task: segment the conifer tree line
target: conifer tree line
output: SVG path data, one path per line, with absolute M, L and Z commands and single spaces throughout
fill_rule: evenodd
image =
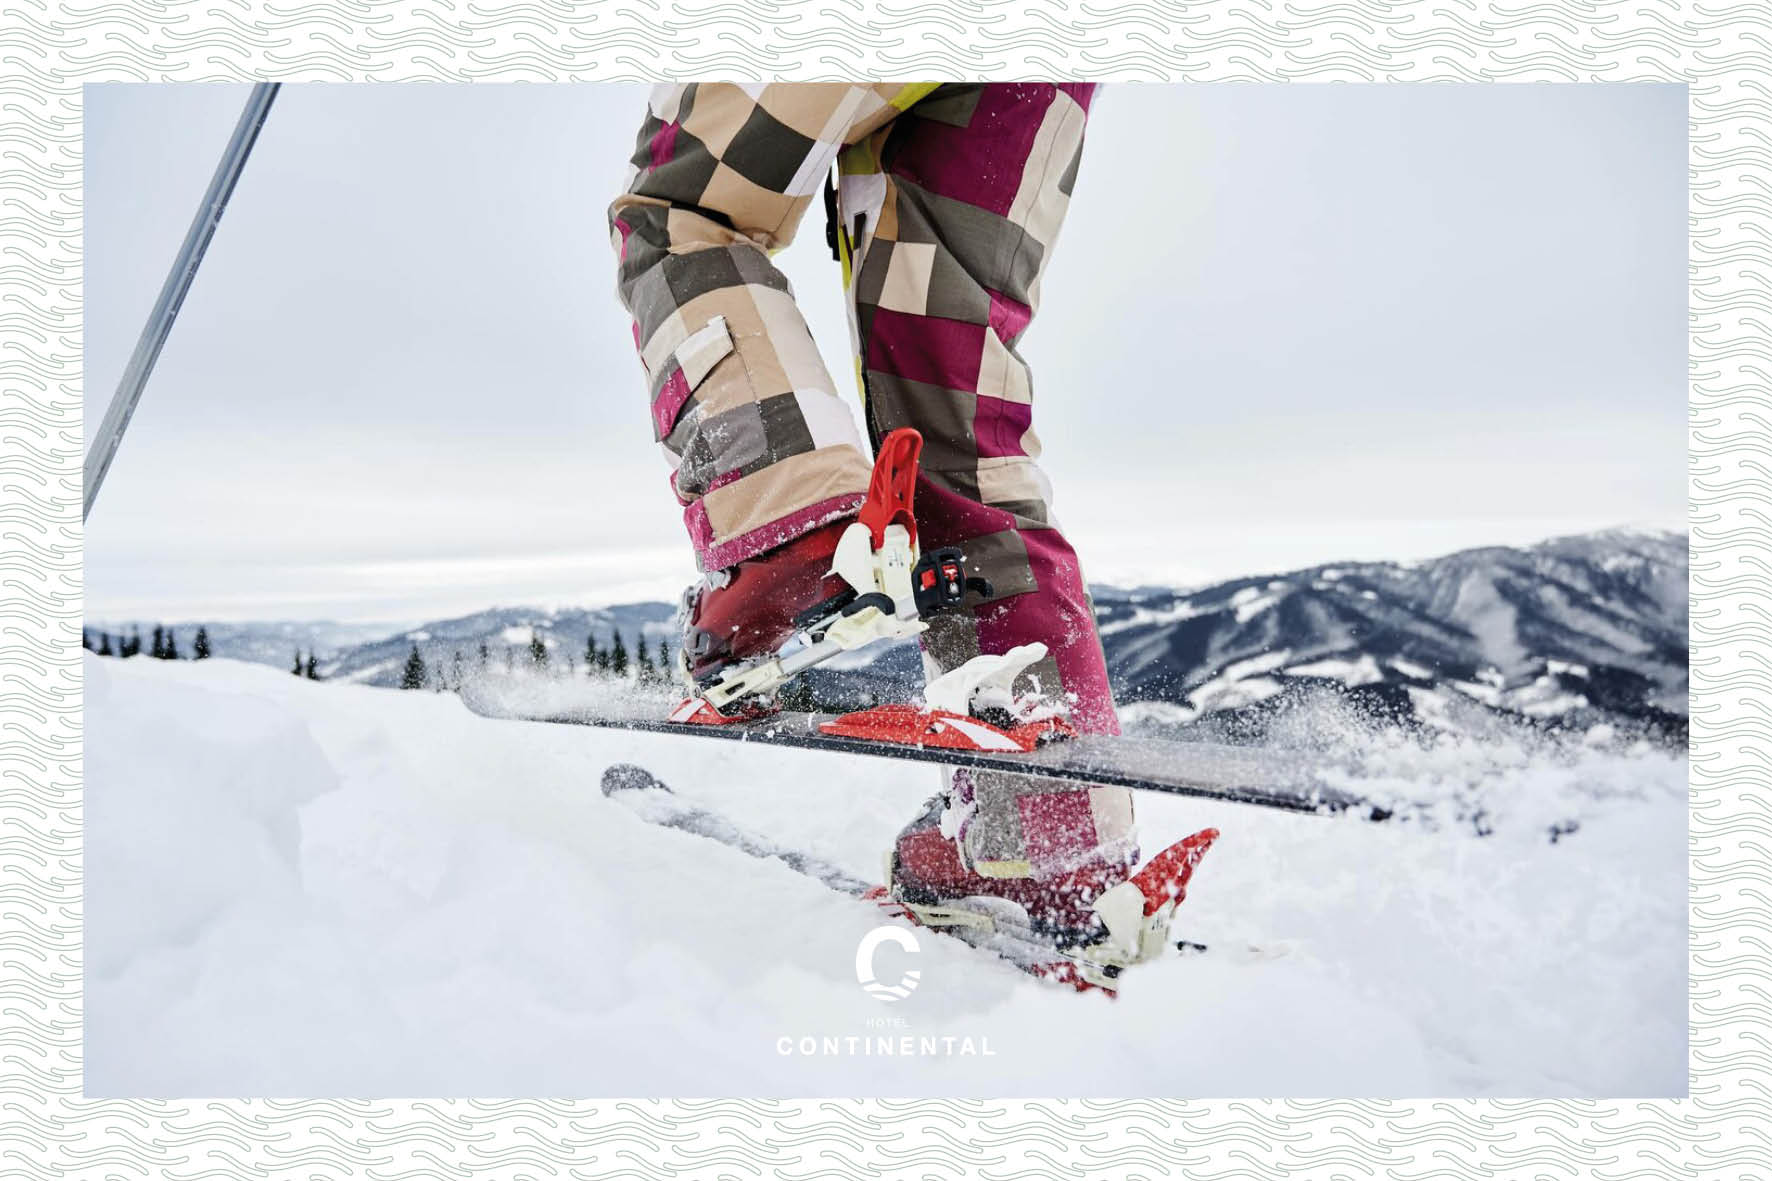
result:
M 446 659 L 439 650 L 424 651 L 417 642 L 411 643 L 399 679 L 399 688 L 458 691 L 467 675 L 490 669 L 507 673 L 541 673 L 552 676 L 629 680 L 643 684 L 663 683 L 675 679 L 668 645 L 659 640 L 654 647 L 643 633 L 635 636 L 632 650 L 619 628 L 612 631 L 606 644 L 599 644 L 596 633 L 587 635 L 583 650 L 577 653 L 560 645 L 551 649 L 541 630 L 532 630 L 527 643 L 505 645 L 497 654 L 486 640 L 479 641 L 472 655 L 455 648 Z
M 83 648 L 99 656 L 134 657 L 142 654 L 143 642 L 139 627 L 132 627 L 128 635 L 119 634 L 114 638 L 108 630 L 96 630 L 83 627 Z M 148 655 L 155 659 L 177 660 L 186 658 L 179 645 L 175 629 L 157 623 L 152 630 Z M 208 659 L 212 653 L 206 628 L 200 625 L 193 640 L 189 658 L 197 660 Z
M 156 624 L 152 629 L 145 653 L 153 659 L 178 660 L 184 659 L 205 660 L 214 654 L 206 625 L 197 627 L 188 655 L 181 647 L 174 627 Z M 112 634 L 109 630 L 83 628 L 83 647 L 99 656 L 133 657 L 144 654 L 144 643 L 139 627 L 132 627 L 129 634 Z M 322 680 L 318 672 L 317 652 L 311 649 L 306 655 L 296 648 L 291 668 L 292 674 L 311 680 Z
M 595 632 L 587 636 L 583 659 L 586 676 L 624 678 L 632 671 L 634 679 L 642 683 L 658 683 L 674 679 L 668 646 L 660 640 L 656 657 L 652 654 L 643 631 L 636 635 L 634 649 L 630 652 L 621 631 L 613 630 L 607 647 L 598 647 Z

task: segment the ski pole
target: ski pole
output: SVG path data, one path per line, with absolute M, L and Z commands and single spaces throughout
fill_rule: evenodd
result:
M 172 267 L 164 283 L 84 461 L 83 522 L 87 518 L 150 375 L 281 84 L 258 83 L 253 88 Z

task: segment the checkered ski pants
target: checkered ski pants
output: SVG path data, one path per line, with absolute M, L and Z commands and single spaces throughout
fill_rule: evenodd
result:
M 649 382 L 653 429 L 672 466 L 671 480 L 702 570 L 722 569 L 856 511 L 868 485 L 871 463 L 772 253 L 787 246 L 835 162 L 840 176 L 829 228 L 842 268 L 866 427 L 873 444 L 896 427 L 916 427 L 926 440 L 915 506 L 925 547 L 958 545 L 995 590 L 992 600 L 939 616 L 923 640 L 930 674 L 1036 639 L 1050 654 L 1023 675 L 1070 697 L 1073 722 L 1086 732 L 1118 733 L 1103 652 L 1077 558 L 1054 521 L 1033 423 L 1030 373 L 1015 347 L 1035 311 L 1042 272 L 1064 218 L 1080 160 L 1093 84 L 706 84 L 662 85 L 653 91 L 624 190 L 608 211 L 622 299 L 635 321 L 635 340 Z M 1133 856 L 1130 794 L 1120 789 L 1062 790 L 1017 776 L 980 775 L 969 785 L 964 850 L 978 871 L 1000 877 L 1042 876 L 1102 855 Z

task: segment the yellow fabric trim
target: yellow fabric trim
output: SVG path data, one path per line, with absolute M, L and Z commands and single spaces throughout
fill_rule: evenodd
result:
M 852 258 L 848 227 L 839 220 L 837 237 L 842 285 L 845 292 L 849 290 L 853 278 L 852 269 Z
M 974 869 L 982 877 L 1003 879 L 1012 878 L 1026 878 L 1032 876 L 1031 862 L 1024 860 L 981 861 L 975 862 Z
M 906 84 L 890 101 L 890 105 L 901 111 L 906 109 L 936 89 L 941 83 Z
M 880 172 L 881 168 L 874 154 L 872 137 L 845 147 L 839 154 L 838 161 L 839 175 L 862 175 Z

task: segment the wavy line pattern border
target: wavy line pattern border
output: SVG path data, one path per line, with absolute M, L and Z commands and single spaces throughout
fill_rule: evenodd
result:
M 12 0 L 0 33 L 0 519 L 5 543 L 0 595 L 0 994 L 0 1132 L 7 1174 L 54 1176 L 530 1176 L 1143 1177 L 1702 1177 L 1765 1175 L 1772 935 L 1765 859 L 1772 836 L 1772 618 L 1772 463 L 1768 271 L 1772 271 L 1772 20 L 1748 4 L 1589 0 L 1566 4 L 1359 0 L 870 0 L 534 2 L 523 8 L 470 3 L 54 2 Z M 81 83 L 98 81 L 623 80 L 694 76 L 815 79 L 904 75 L 963 77 L 1080 77 L 1125 81 L 1686 81 L 1690 88 L 1692 655 L 1692 1098 L 1680 1102 L 722 1101 L 88 1101 L 81 1097 L 80 422 Z

